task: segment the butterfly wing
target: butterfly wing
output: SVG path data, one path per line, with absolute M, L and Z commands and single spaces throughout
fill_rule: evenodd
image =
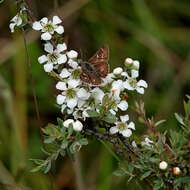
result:
M 109 59 L 109 47 L 106 45 L 102 46 L 95 54 L 95 55 L 90 58 L 88 62 L 91 63 L 96 70 L 96 71 L 100 76 L 101 77 L 106 77 L 109 71 L 108 61 Z
M 83 71 L 80 75 L 81 80 L 86 83 L 93 85 L 96 85 L 94 86 L 99 85 L 102 83 L 102 82 L 101 78 L 94 74 L 95 73 L 91 73 L 85 72 Z

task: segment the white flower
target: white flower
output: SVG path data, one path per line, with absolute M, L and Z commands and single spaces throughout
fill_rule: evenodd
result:
M 50 19 L 49 22 L 47 17 L 42 18 L 40 21 L 35 21 L 32 26 L 33 29 L 39 31 L 41 31 L 42 32 L 41 37 L 42 40 L 49 40 L 51 39 L 53 34 L 55 33 L 53 32 L 57 32 L 59 34 L 63 34 L 64 32 L 64 27 L 59 25 L 62 21 L 61 20 L 58 16 L 53 16 L 53 20 L 51 21 Z
M 74 122 L 73 125 L 73 129 L 76 131 L 81 131 L 83 127 L 83 124 L 78 120 Z
M 154 142 L 147 137 L 144 139 L 145 140 L 141 142 L 141 145 L 144 146 L 152 146 L 152 145 Z
M 163 161 L 159 163 L 159 168 L 162 170 L 166 170 L 168 166 L 167 162 Z
M 114 69 L 113 72 L 115 75 L 118 75 L 122 73 L 123 71 L 124 70 L 120 67 L 118 67 Z
M 67 55 L 70 59 L 74 59 L 78 57 L 78 53 L 76 51 L 72 50 L 71 49 L 68 53 L 67 51 Z
M 43 55 L 38 58 L 38 62 L 41 64 L 45 63 L 46 62 L 47 62 L 44 66 L 45 71 L 47 72 L 51 72 L 53 69 L 54 65 L 58 64 L 62 64 L 66 62 L 67 60 L 67 56 L 61 52 L 65 51 L 66 45 L 64 44 L 58 44 L 56 48 L 54 49 L 53 45 L 50 43 L 46 43 L 44 46 L 44 50 L 49 53 L 47 55 Z M 45 69 L 45 68 L 47 64 L 49 65 L 47 67 L 50 69 Z
M 14 30 L 16 26 L 20 26 L 22 23 L 22 19 L 20 15 L 20 13 L 17 14 L 17 15 L 12 18 L 10 22 L 11 22 L 9 25 L 9 27 L 12 33 L 13 31 L 14 33 Z
M 115 126 L 110 128 L 110 133 L 112 134 L 119 133 L 123 135 L 125 137 L 130 137 L 132 134 L 132 130 L 135 130 L 135 124 L 132 122 L 131 121 L 128 125 L 127 122 L 129 120 L 129 116 L 127 115 L 123 115 L 125 116 L 120 116 L 120 120 L 122 121 L 116 122 L 115 121 Z
M 67 107 L 68 107 L 67 111 L 69 114 L 73 112 L 75 110 L 73 110 L 77 105 L 79 100 L 77 96 L 77 93 L 79 89 L 77 88 L 80 84 L 80 80 L 76 80 L 71 78 L 69 79 L 68 79 L 67 83 L 61 81 L 56 84 L 56 88 L 59 90 L 62 90 L 62 93 L 57 96 L 57 104 L 62 105 L 62 111 Z
M 145 82 L 147 81 L 141 80 L 137 82 L 138 81 L 134 78 L 129 78 L 124 82 L 123 83 L 123 87 L 127 89 L 128 90 L 136 90 L 138 93 L 143 94 L 144 94 L 144 88 L 147 88 L 148 86 L 149 85 Z

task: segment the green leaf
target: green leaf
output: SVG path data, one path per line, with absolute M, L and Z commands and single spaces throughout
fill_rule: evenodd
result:
M 47 135 L 59 137 L 61 134 L 58 128 L 58 126 L 51 124 L 49 124 L 49 125 L 41 130 Z
M 61 129 L 65 126 L 63 126 L 63 121 L 59 118 L 57 118 L 58 125 Z
M 179 123 L 183 125 L 184 126 L 186 126 L 183 120 L 183 117 L 176 113 L 175 114 L 174 113 L 175 117 Z
M 44 163 L 44 160 L 38 159 L 29 159 L 32 161 L 37 165 L 40 165 Z
M 184 105 L 185 113 L 187 116 L 190 115 L 190 100 L 187 102 L 184 101 Z
M 125 171 L 120 169 L 115 171 L 112 173 L 116 176 L 121 177 L 126 175 Z
M 4 1 L 5 0 L 0 0 L 0 3 L 3 3 Z
M 109 112 L 106 116 L 102 118 L 102 120 L 108 123 L 112 123 L 111 124 L 116 122 L 117 119 L 116 116 Z
M 60 154 L 63 158 L 66 154 L 65 150 L 61 150 L 60 153 Z
M 46 165 L 45 165 L 43 169 L 44 173 L 47 173 L 51 168 L 51 161 L 48 161 Z
M 101 114 L 94 110 L 87 110 L 88 115 L 91 117 L 99 117 L 100 115 Z
M 45 144 L 49 144 L 55 141 L 56 138 L 54 137 L 49 136 L 51 137 L 45 137 L 44 142 Z
M 78 141 L 81 145 L 87 145 L 88 144 L 88 140 L 85 138 L 83 138 Z
M 70 147 L 69 148 L 71 153 L 74 154 L 80 150 L 81 146 L 81 144 L 80 143 L 76 141 L 77 142 L 72 143 Z
M 162 181 L 160 180 L 156 180 L 155 182 L 154 180 L 154 185 L 153 190 L 157 190 L 161 189 L 164 185 Z
M 151 171 L 149 171 L 145 172 L 141 177 L 140 180 L 142 180 L 149 176 L 151 173 Z
M 67 148 L 69 143 L 68 142 L 67 140 L 63 140 L 61 146 L 62 149 L 66 149 Z

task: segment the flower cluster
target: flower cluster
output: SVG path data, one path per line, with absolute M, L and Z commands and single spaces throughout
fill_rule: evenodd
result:
M 147 88 L 147 83 L 143 80 L 137 80 L 139 73 L 139 69 L 140 65 L 138 61 L 127 58 L 124 64 L 125 65 L 124 69 L 120 67 L 116 68 L 105 77 L 101 85 L 97 86 L 92 86 L 83 82 L 80 78 L 80 75 L 82 71 L 78 57 L 78 53 L 73 50 L 68 51 L 65 43 L 57 43 L 53 40 L 55 35 L 59 35 L 59 37 L 64 38 L 60 35 L 64 33 L 64 28 L 60 25 L 62 21 L 58 16 L 54 16 L 52 21 L 45 18 L 43 18 L 39 21 L 34 22 L 32 26 L 34 30 L 38 30 L 42 32 L 41 39 L 47 41 L 44 45 L 44 49 L 47 54 L 39 57 L 38 62 L 43 65 L 46 72 L 55 73 L 59 80 L 56 85 L 56 89 L 60 91 L 56 99 L 57 104 L 60 106 L 62 113 L 66 113 L 73 118 L 65 121 L 65 122 L 73 125 L 73 128 L 77 128 L 78 131 L 82 130 L 81 123 L 78 119 L 83 120 L 83 121 L 88 117 L 94 117 L 93 113 L 100 118 L 103 116 L 113 116 L 115 119 L 112 126 L 110 126 L 110 134 L 120 133 L 125 137 L 130 137 L 135 129 L 135 124 L 132 122 L 127 123 L 130 117 L 125 113 L 128 108 L 127 96 L 129 91 L 136 91 L 141 94 L 145 93 L 143 88 Z M 78 120 L 76 122 L 72 119 Z M 124 115 L 120 114 L 124 112 Z

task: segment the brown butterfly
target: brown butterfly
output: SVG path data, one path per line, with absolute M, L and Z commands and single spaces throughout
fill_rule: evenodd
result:
M 101 85 L 102 81 L 102 78 L 105 78 L 107 75 L 109 71 L 108 58 L 109 60 L 109 47 L 105 45 L 104 45 L 96 52 L 94 56 L 92 56 L 89 60 L 85 62 L 81 62 L 80 64 L 82 69 L 82 72 L 80 76 L 81 80 L 86 83 L 96 86 Z

